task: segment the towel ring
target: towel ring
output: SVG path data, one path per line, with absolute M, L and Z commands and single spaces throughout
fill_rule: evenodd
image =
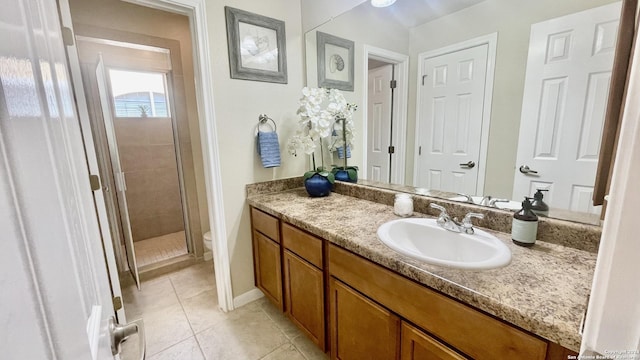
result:
M 266 122 L 270 120 L 273 125 L 273 131 L 276 132 L 277 130 L 277 126 L 275 122 L 275 121 L 265 114 L 260 114 L 258 119 L 258 124 L 256 127 L 256 134 L 258 133 L 261 125 L 265 125 L 272 126 Z

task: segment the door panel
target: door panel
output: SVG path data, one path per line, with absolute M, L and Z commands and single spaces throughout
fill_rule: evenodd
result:
M 425 76 L 420 102 L 421 106 L 418 145 L 422 150 L 417 161 L 418 165 L 417 182 L 416 186 L 475 195 L 478 182 L 478 165 L 480 154 L 487 65 L 488 45 L 485 44 L 426 59 L 422 63 L 422 72 Z M 471 167 L 461 165 L 473 161 L 475 165 Z
M 140 282 L 138 269 L 135 252 L 127 202 L 126 189 L 126 179 L 121 164 L 116 138 L 115 127 L 110 105 L 111 103 L 107 85 L 107 75 L 102 56 L 99 57 L 96 67 L 96 77 L 100 99 L 102 113 L 108 142 L 111 161 L 111 165 L 114 177 L 119 208 L 122 229 L 124 237 L 128 263 L 130 271 L 138 289 L 140 289 Z
M 524 196 L 531 196 L 537 188 L 549 188 L 544 200 L 552 207 L 583 212 L 600 213 L 600 207 L 593 207 L 590 201 L 585 200 L 593 191 L 602 130 L 608 95 L 621 3 L 615 3 L 532 25 L 525 83 L 516 169 L 526 165 L 538 173 L 515 172 L 513 199 L 520 199 Z
M 355 291 L 335 278 L 330 277 L 330 318 L 331 340 L 331 358 L 343 360 L 362 359 L 398 359 L 399 353 L 400 319 L 394 314 Z
M 420 330 L 403 321 L 401 333 L 401 360 L 464 360 L 465 358 L 446 346 Z
M 3 310 L 0 314 L 3 358 L 16 359 L 112 359 L 107 328 L 108 319 L 114 315 L 99 228 L 90 187 L 81 132 L 75 106 L 55 1 L 3 1 L 0 16 L 0 105 L 0 215 L 2 219 L 0 248 L 2 253 L 0 281 L 5 289 L 0 296 Z
M 283 254 L 283 263 L 285 291 L 285 306 L 288 317 L 302 329 L 321 350 L 325 351 L 325 314 L 324 307 L 325 303 L 324 298 L 324 273 L 320 270 L 304 260 L 295 255 L 287 249 Z
M 367 168 L 370 180 L 385 182 L 389 182 L 391 164 L 390 163 L 389 147 L 391 144 L 392 112 L 392 90 L 390 86 L 393 75 L 393 65 L 389 64 L 368 71 L 368 123 L 367 130 L 368 141 Z

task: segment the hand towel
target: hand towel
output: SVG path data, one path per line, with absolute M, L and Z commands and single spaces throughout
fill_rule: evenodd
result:
M 337 148 L 338 156 L 339 159 L 343 159 L 344 157 L 344 151 L 342 146 L 341 146 Z M 347 146 L 346 149 L 347 154 L 347 158 L 349 158 L 351 157 L 351 153 L 350 146 Z
M 338 154 L 338 158 L 341 159 L 345 158 L 344 157 L 344 153 L 343 148 L 344 147 L 340 146 L 336 148 Z M 350 146 L 348 146 L 346 147 L 347 153 L 347 158 L 349 158 L 351 157 L 351 153 Z M 337 138 L 338 135 L 336 130 L 333 130 L 332 135 L 333 137 Z
M 266 132 L 258 131 L 257 151 L 261 158 L 262 163 L 265 168 L 279 167 L 281 164 L 281 160 L 278 136 L 275 131 L 270 132 Z

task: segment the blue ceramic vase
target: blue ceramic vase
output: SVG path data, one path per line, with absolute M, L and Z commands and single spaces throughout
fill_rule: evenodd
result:
M 305 188 L 308 194 L 312 197 L 321 197 L 328 196 L 330 193 L 332 188 L 332 184 L 327 178 L 322 176 L 318 174 L 314 174 L 314 175 L 304 181 Z
M 348 172 L 345 170 L 339 170 L 335 172 L 335 179 L 339 181 L 355 183 L 357 183 L 357 172 L 355 172 L 356 175 L 354 179 L 350 178 Z

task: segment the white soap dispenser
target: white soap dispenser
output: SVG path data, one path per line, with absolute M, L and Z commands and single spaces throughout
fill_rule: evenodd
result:
M 533 246 L 537 237 L 538 221 L 538 217 L 531 209 L 532 205 L 529 197 L 525 197 L 525 199 L 522 203 L 522 209 L 515 213 L 513 217 L 511 237 L 512 235 L 512 240 L 515 244 L 526 247 Z

